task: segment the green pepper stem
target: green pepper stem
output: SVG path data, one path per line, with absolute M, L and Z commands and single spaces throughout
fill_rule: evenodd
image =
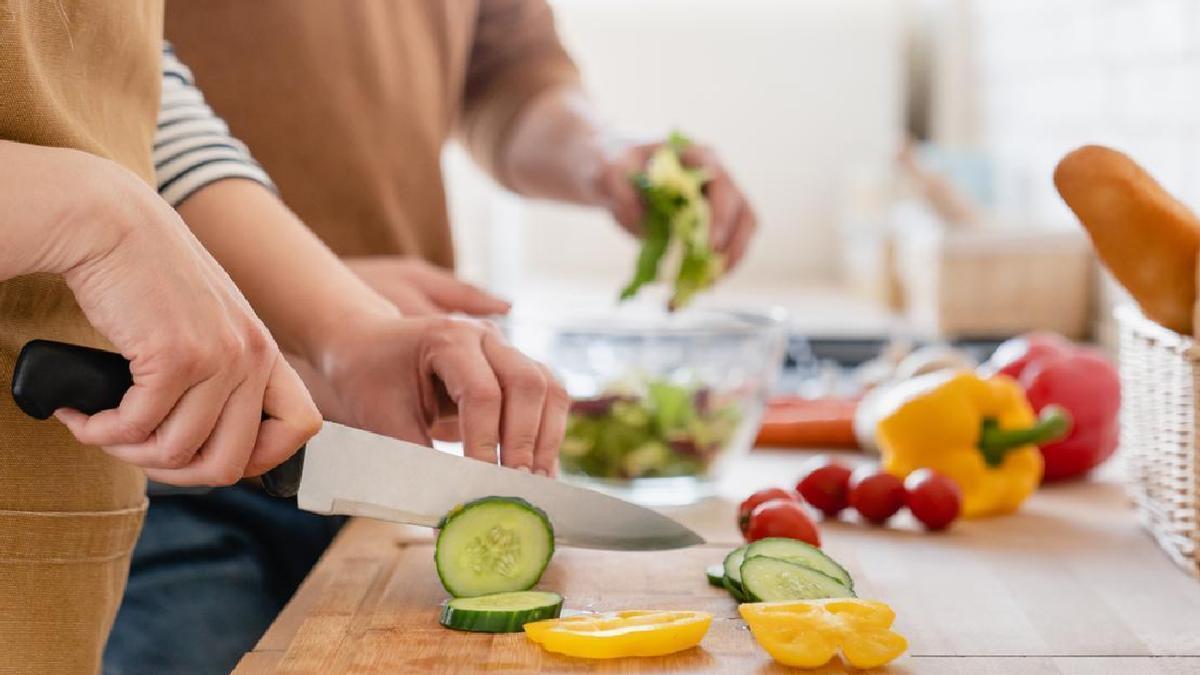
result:
M 988 465 L 995 467 L 1001 464 L 1007 452 L 1026 445 L 1042 445 L 1062 438 L 1071 430 L 1072 418 L 1065 408 L 1055 405 L 1048 405 L 1042 409 L 1038 422 L 1031 427 L 1019 428 L 1000 428 L 996 420 L 990 417 L 983 421 L 978 446 Z

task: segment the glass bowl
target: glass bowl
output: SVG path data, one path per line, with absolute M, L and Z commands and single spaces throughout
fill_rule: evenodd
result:
M 519 311 L 504 322 L 510 339 L 520 350 L 551 367 L 562 380 L 573 400 L 566 436 L 559 456 L 562 477 L 644 505 L 683 505 L 711 495 L 725 465 L 751 448 L 764 411 L 766 400 L 781 367 L 787 339 L 783 312 L 751 312 L 696 309 L 674 314 L 641 306 L 531 314 Z

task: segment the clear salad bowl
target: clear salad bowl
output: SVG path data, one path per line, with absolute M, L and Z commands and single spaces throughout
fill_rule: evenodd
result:
M 648 506 L 689 504 L 711 494 L 724 466 L 751 447 L 763 414 L 767 396 L 781 367 L 786 343 L 786 329 L 782 314 L 694 309 L 674 314 L 632 306 L 545 314 L 516 313 L 505 322 L 510 339 L 520 350 L 550 366 L 564 383 L 573 401 L 567 432 L 559 455 L 562 477 Z

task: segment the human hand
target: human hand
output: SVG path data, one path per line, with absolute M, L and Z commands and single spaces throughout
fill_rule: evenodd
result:
M 301 370 L 317 392 L 326 418 L 411 442 L 429 444 L 432 439 L 463 441 L 465 456 L 494 463 L 498 444 L 501 464 L 551 476 L 556 472 L 557 453 L 565 431 L 569 400 L 565 390 L 548 369 L 510 346 L 495 327 L 483 321 L 442 317 L 390 319 L 369 318 L 362 325 L 350 326 L 333 339 L 317 368 Z
M 508 314 L 511 305 L 481 289 L 458 279 L 450 272 L 419 258 L 395 256 L 346 257 L 342 261 L 374 290 L 389 300 L 406 316 L 422 316 L 457 313 L 477 316 Z
M 757 218 L 747 198 L 712 149 L 704 145 L 692 144 L 681 154 L 685 166 L 704 169 L 710 178 L 704 190 L 709 202 L 712 216 L 710 240 L 714 250 L 725 256 L 726 269 L 732 269 L 740 262 L 757 227 Z M 650 143 L 626 145 L 609 155 L 596 178 L 596 189 L 601 201 L 625 229 L 636 236 L 641 236 L 641 225 L 644 215 L 644 204 L 630 177 L 643 170 L 654 151 L 662 145 L 662 141 Z
M 108 161 L 73 151 L 40 152 L 9 144 L 1 151 L 19 153 L 30 180 L 41 181 L 44 172 L 70 184 L 74 205 L 44 231 L 52 241 L 42 271 L 60 272 L 89 321 L 130 361 L 133 383 L 118 408 L 89 416 L 73 410 L 58 410 L 56 416 L 80 442 L 100 446 L 112 456 L 144 468 L 149 479 L 177 485 L 226 485 L 267 470 L 283 461 L 318 431 L 322 419 L 298 376 L 283 359 L 275 342 L 224 271 L 203 248 L 173 210 L 133 174 Z

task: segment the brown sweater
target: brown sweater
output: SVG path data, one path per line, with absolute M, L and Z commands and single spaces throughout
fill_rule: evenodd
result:
M 556 36 L 552 13 L 543 0 L 356 0 L 348 3 L 323 0 L 169 0 L 165 31 L 215 110 L 248 146 L 276 183 L 286 203 L 339 255 L 413 254 L 450 268 L 454 262 L 440 161 L 443 144 L 458 133 L 476 158 L 503 183 L 498 157 L 521 107 L 545 89 L 576 82 L 578 74 Z

